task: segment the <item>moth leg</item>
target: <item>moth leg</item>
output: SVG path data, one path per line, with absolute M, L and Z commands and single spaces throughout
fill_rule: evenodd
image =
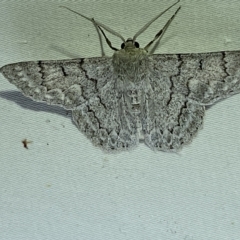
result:
M 157 39 L 159 39 L 162 35 L 163 37 L 163 35 L 171 23 L 174 18 L 180 9 L 182 7 L 180 6 L 172 16 L 161 30 L 155 35 L 154 39 L 147 44 L 144 48 L 147 52 L 149 48 Z
M 115 51 L 118 51 L 118 49 L 112 46 L 111 42 L 107 37 L 103 30 L 102 30 L 100 26 L 97 27 L 99 28 L 107 43 L 109 47 Z
M 93 18 L 86 17 L 86 16 L 75 11 L 69 8 L 64 6 L 60 6 L 60 7 L 65 8 L 70 11 L 78 15 L 79 15 L 84 18 L 92 22 L 95 26 L 100 27 L 104 29 L 108 32 L 118 37 L 124 42 L 125 42 L 125 39 L 118 33 L 112 29 L 101 23 Z

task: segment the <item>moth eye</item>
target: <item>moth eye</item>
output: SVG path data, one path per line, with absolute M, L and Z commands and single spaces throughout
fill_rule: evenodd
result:
M 138 42 L 134 42 L 135 47 L 138 48 L 139 48 L 139 43 Z
M 124 41 L 121 45 L 121 49 L 124 49 L 125 45 Z

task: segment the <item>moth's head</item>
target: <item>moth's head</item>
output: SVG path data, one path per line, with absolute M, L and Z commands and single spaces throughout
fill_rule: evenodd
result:
M 121 44 L 121 49 L 126 49 L 124 50 L 129 49 L 133 49 L 138 48 L 140 47 L 139 43 L 135 41 L 131 38 L 128 38 L 126 41 Z

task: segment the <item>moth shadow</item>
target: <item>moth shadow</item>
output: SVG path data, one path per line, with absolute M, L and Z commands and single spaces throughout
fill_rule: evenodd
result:
M 48 105 L 47 103 L 41 102 L 36 102 L 33 100 L 29 98 L 24 96 L 21 92 L 15 91 L 1 91 L 0 93 L 0 97 L 7 100 L 14 102 L 18 105 L 25 109 L 27 109 L 35 111 L 40 111 L 47 112 L 60 115 L 68 118 L 71 117 L 71 111 L 58 106 L 52 105 Z
M 58 53 L 60 53 L 70 58 L 71 59 L 75 59 L 82 58 L 82 57 L 76 54 L 70 52 L 59 46 L 51 44 L 50 47 L 51 49 Z

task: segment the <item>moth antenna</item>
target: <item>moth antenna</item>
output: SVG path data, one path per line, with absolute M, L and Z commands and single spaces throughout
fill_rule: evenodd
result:
M 181 1 L 179 0 L 173 4 L 165 10 L 159 14 L 151 20 L 146 24 L 135 34 L 133 38 L 133 42 L 135 41 L 137 37 L 145 31 L 150 25 L 162 15 L 178 3 Z
M 147 52 L 148 50 L 148 48 L 158 39 L 164 34 L 167 29 L 174 18 L 178 12 L 181 8 L 181 5 L 172 16 L 161 30 L 155 35 L 154 39 L 147 44 L 144 48 Z

